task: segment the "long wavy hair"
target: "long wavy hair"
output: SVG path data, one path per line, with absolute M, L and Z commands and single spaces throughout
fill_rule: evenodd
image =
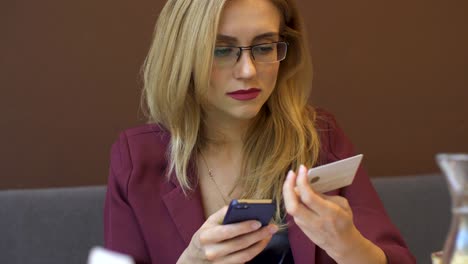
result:
M 203 132 L 203 116 L 202 103 L 208 89 L 219 20 L 226 0 L 168 0 L 157 21 L 151 48 L 143 66 L 143 87 L 142 102 L 150 123 L 158 123 L 167 129 L 171 135 L 168 157 L 169 163 L 167 173 L 168 177 L 174 172 L 184 192 L 192 191 L 197 183 L 188 177 L 189 166 L 199 150 L 206 142 Z M 281 62 L 275 89 L 252 123 L 245 136 L 243 150 L 243 168 L 237 183 L 243 191 L 242 198 L 271 199 L 276 200 L 277 210 L 274 222 L 281 223 L 283 210 L 282 187 L 288 169 L 296 169 L 301 163 L 311 167 L 317 162 L 320 142 L 315 125 L 316 112 L 308 103 L 312 78 L 312 68 L 303 21 L 293 0 L 271 0 L 282 14 L 281 35 L 289 44 L 287 58 Z

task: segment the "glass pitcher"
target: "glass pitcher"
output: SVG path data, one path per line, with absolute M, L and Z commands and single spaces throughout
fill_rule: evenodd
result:
M 442 264 L 455 264 L 468 263 L 468 154 L 438 154 L 436 158 L 439 166 L 445 175 L 450 192 L 452 203 L 452 223 L 443 249 Z

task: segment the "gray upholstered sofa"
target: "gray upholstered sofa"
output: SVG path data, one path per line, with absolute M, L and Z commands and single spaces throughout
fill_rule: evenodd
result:
M 95 245 L 102 245 L 103 241 L 102 234 L 103 227 L 102 220 L 102 213 L 105 190 L 105 186 L 95 186 L 91 187 L 64 188 L 33 190 L 24 190 L 0 191 L 0 263 L 19 264 L 85 264 L 89 249 Z M 395 224 L 399 227 L 410 248 L 417 258 L 419 263 L 430 263 L 430 252 L 441 249 L 449 227 L 450 215 L 450 204 L 448 191 L 443 177 L 439 175 L 422 175 L 416 176 L 381 178 L 374 178 L 373 182 Z

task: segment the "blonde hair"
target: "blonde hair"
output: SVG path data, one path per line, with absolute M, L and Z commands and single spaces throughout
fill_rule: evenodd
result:
M 197 154 L 199 147 L 204 144 L 202 102 L 209 84 L 212 61 L 212 55 L 216 40 L 218 24 L 225 0 L 169 0 L 161 12 L 156 27 L 153 42 L 144 65 L 144 82 L 143 99 L 148 110 L 149 122 L 159 123 L 171 133 L 170 146 L 168 151 L 169 159 L 168 175 L 175 171 L 177 179 L 185 192 L 192 190 L 195 184 L 187 175 L 190 163 Z M 316 116 L 314 109 L 307 104 L 311 85 L 312 69 L 304 26 L 295 3 L 291 0 L 271 0 L 284 16 L 280 32 L 289 45 L 287 58 L 281 62 L 276 86 L 272 94 L 255 119 L 252 126 L 247 131 L 244 142 L 243 169 L 237 183 L 241 186 L 244 198 L 273 198 L 276 202 L 278 211 L 274 221 L 280 224 L 282 213 L 282 187 L 288 169 L 296 169 L 301 163 L 311 167 L 317 162 L 319 150 L 319 137 L 314 125 Z
M 152 45 L 143 67 L 143 99 L 146 105 L 150 122 L 159 123 L 169 131 L 171 135 L 169 151 L 169 166 L 167 172 L 169 176 L 174 170 L 178 180 L 184 191 L 191 190 L 194 185 L 187 176 L 188 168 L 199 137 L 202 114 L 200 101 L 202 100 L 201 95 L 208 87 L 211 69 L 212 53 L 215 43 L 218 22 L 225 0 L 210 1 L 202 0 L 169 0 L 161 12 L 157 21 Z

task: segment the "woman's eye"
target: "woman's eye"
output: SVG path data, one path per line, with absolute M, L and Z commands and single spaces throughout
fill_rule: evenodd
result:
M 231 55 L 234 51 L 234 49 L 230 47 L 216 47 L 214 51 L 214 56 L 217 57 L 227 57 Z
M 261 53 L 262 54 L 266 54 L 270 53 L 274 51 L 274 49 L 273 45 L 262 45 L 264 46 L 260 46 L 256 47 L 257 52 Z

